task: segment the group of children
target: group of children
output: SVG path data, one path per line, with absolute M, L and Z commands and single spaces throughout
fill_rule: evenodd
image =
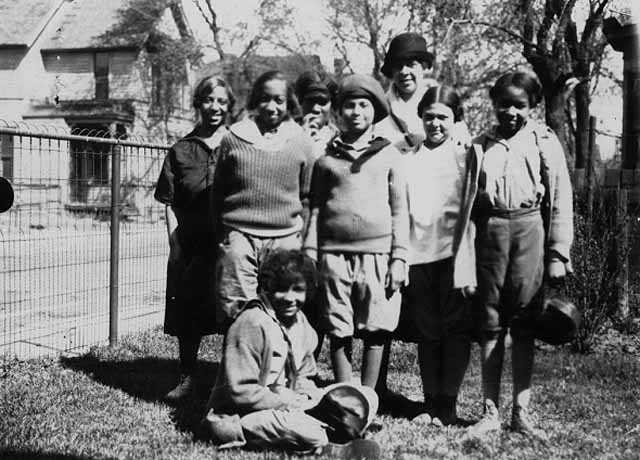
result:
M 562 278 L 570 271 L 569 250 L 572 240 L 571 188 L 563 151 L 553 131 L 528 117 L 541 98 L 541 85 L 529 73 L 511 72 L 500 77 L 490 92 L 498 123 L 472 142 L 463 120 L 462 102 L 455 90 L 424 78 L 434 59 L 421 36 L 409 32 L 393 38 L 382 71 L 392 82 L 387 94 L 373 77 L 355 74 L 344 77 L 338 85 L 314 73 L 303 73 L 294 87 L 277 71 L 266 72 L 255 81 L 246 106 L 253 115 L 226 128 L 224 121 L 232 106 L 233 94 L 223 81 L 210 77 L 195 89 L 194 106 L 201 117 L 197 129 L 170 149 L 155 196 L 167 205 L 167 223 L 171 249 L 165 330 L 179 338 L 182 380 L 168 399 L 180 399 L 192 386 L 199 339 L 211 329 L 226 331 L 222 360 L 205 421 L 209 435 L 221 445 L 267 445 L 306 450 L 320 449 L 334 439 L 348 440 L 360 437 L 380 404 L 394 404 L 386 383 L 391 338 L 416 341 L 424 393 L 424 417 L 438 424 L 456 424 L 456 399 L 468 365 L 472 336 L 479 337 L 485 414 L 471 429 L 476 435 L 500 429 L 499 392 L 506 331 L 512 336 L 513 390 L 512 429 L 531 435 L 540 435 L 531 422 L 530 400 L 533 353 L 532 320 L 541 308 L 540 295 L 544 277 Z M 321 392 L 313 383 L 318 347 L 317 333 L 329 337 L 331 359 L 337 386 Z M 352 382 L 352 338 L 362 338 L 364 345 L 359 384 Z M 205 312 L 215 312 L 213 328 Z

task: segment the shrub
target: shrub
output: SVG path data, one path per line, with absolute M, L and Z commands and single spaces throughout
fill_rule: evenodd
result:
M 578 192 L 574 198 L 575 205 L 574 228 L 575 234 L 572 255 L 574 274 L 567 279 L 568 295 L 582 313 L 582 324 L 574 344 L 576 350 L 583 353 L 591 351 L 597 336 L 606 330 L 616 312 L 619 276 L 628 255 L 620 247 L 619 242 L 624 233 L 626 216 L 621 219 L 616 218 L 619 212 L 616 196 L 609 196 L 597 187 L 594 193 L 592 212 L 588 212 L 586 204 L 586 193 Z

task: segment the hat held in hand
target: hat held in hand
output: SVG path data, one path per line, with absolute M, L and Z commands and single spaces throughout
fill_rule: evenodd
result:
M 324 395 L 317 405 L 307 410 L 306 413 L 328 425 L 328 434 L 330 441 L 338 443 L 345 443 L 355 439 L 362 438 L 367 428 L 372 421 L 378 409 L 378 397 L 373 389 L 365 386 L 355 385 L 348 383 L 337 383 L 327 387 Z
M 581 322 L 581 314 L 574 304 L 561 296 L 550 296 L 545 298 L 543 308 L 541 313 L 536 320 L 535 329 L 535 337 L 544 342 L 553 345 L 559 345 L 569 343 L 575 339 Z

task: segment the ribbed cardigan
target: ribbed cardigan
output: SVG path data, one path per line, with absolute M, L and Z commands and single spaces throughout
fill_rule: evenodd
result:
M 247 119 L 233 125 L 227 135 L 222 139 L 219 152 L 219 161 L 214 182 L 214 191 L 223 224 L 249 234 L 261 237 L 276 237 L 285 236 L 301 230 L 305 219 L 308 214 L 308 197 L 314 160 L 312 142 L 306 133 L 292 121 L 286 121 L 280 126 L 281 131 L 278 135 L 281 140 L 277 146 L 268 146 L 262 140 L 254 120 Z
M 358 159 L 352 158 L 348 152 L 340 148 L 340 142 L 333 141 L 327 148 L 327 153 L 316 162 L 312 183 L 311 214 L 308 231 L 303 245 L 307 252 L 317 250 L 326 252 L 351 253 L 376 253 L 389 254 L 393 258 L 407 261 L 409 241 L 409 222 L 406 179 L 403 169 L 404 157 L 387 139 L 377 138 L 372 141 L 369 151 L 362 153 Z

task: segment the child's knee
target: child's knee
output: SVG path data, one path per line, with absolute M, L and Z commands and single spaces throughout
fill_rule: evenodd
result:
M 343 337 L 329 336 L 330 346 L 330 351 L 334 352 L 334 351 L 342 349 L 347 349 L 351 347 L 352 341 L 352 337 L 348 336 L 349 337 Z
M 365 347 L 372 348 L 384 348 L 390 341 L 391 337 L 391 333 L 384 331 L 377 331 L 375 332 L 368 332 L 363 335 L 363 342 Z
M 478 338 L 481 344 L 484 343 L 494 341 L 499 341 L 504 340 L 507 331 L 503 328 L 493 328 L 491 329 L 482 329 L 478 331 Z

